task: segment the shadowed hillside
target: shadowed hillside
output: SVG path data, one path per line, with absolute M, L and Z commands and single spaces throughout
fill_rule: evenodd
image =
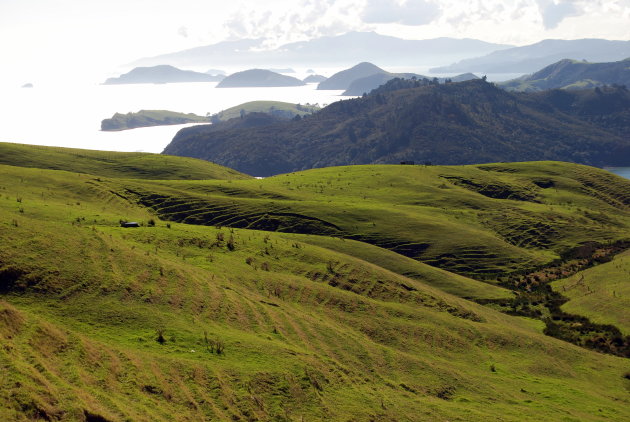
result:
M 221 131 L 202 126 L 182 129 L 164 150 L 165 154 L 187 156 L 210 160 L 252 175 L 265 176 L 318 167 L 349 164 L 396 163 L 401 161 L 430 162 L 434 164 L 463 164 L 508 161 L 551 160 L 569 161 L 592 165 L 627 165 L 630 154 L 630 140 L 627 135 L 630 124 L 630 93 L 619 88 L 614 92 L 622 101 L 607 103 L 607 109 L 602 109 L 597 120 L 584 116 L 572 108 L 556 103 L 548 96 L 510 93 L 482 80 L 437 85 L 421 86 L 421 81 L 402 81 L 396 78 L 364 98 L 336 102 L 317 113 L 300 120 L 247 129 L 229 129 Z M 608 130 L 608 125 L 599 123 L 613 118 L 619 129 L 625 128 L 626 132 Z M 401 85 L 403 89 L 393 89 Z

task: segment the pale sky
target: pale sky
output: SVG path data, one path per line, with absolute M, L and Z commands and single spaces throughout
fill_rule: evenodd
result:
M 307 0 L 220 0 L 0 0 L 0 69 L 22 70 L 35 66 L 52 70 L 70 63 L 89 63 L 94 66 L 114 68 L 139 58 L 240 38 L 269 38 L 269 46 L 351 31 L 375 31 L 381 34 L 411 39 L 425 39 L 438 37 L 473 38 L 494 42 L 525 45 L 549 38 L 598 38 L 630 40 L 630 0 Z

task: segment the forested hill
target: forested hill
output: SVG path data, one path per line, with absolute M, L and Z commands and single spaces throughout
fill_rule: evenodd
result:
M 406 81 L 395 79 L 365 97 L 337 102 L 306 118 L 251 128 L 234 127 L 218 130 L 203 126 L 182 129 L 163 153 L 206 159 L 259 177 L 311 168 L 350 164 L 395 163 L 402 161 L 429 162 L 435 164 L 463 164 L 508 161 L 557 160 L 600 166 L 630 164 L 630 93 L 622 87 L 571 92 L 551 91 L 535 94 L 509 93 L 483 80 L 474 80 L 458 83 L 424 85 L 421 81 Z

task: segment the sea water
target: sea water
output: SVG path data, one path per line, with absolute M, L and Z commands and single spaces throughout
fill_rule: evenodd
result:
M 10 87 L 0 87 L 0 142 L 12 142 L 29 144 L 118 151 L 141 151 L 159 153 L 165 148 L 180 128 L 190 125 L 163 126 L 112 132 L 100 132 L 101 121 L 117 112 L 124 113 L 142 110 L 167 110 L 202 115 L 213 114 L 248 101 L 263 100 L 281 101 L 293 103 L 326 105 L 347 97 L 340 96 L 342 91 L 316 90 L 316 83 L 298 87 L 264 88 L 216 88 L 216 83 L 145 84 L 127 85 L 74 84 L 67 83 L 36 85 L 32 88 Z
M 618 175 L 625 178 L 630 179 L 630 167 L 606 167 L 605 170 Z

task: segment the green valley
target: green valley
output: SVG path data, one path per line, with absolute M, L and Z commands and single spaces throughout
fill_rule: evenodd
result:
M 571 300 L 563 306 L 564 310 L 571 313 L 584 315 L 599 323 L 615 325 L 626 335 L 630 335 L 630 322 L 628 312 L 630 305 L 630 287 L 628 283 L 628 277 L 630 273 L 630 251 L 626 251 L 610 261 L 578 273 L 568 278 L 563 279 L 553 284 L 554 289 Z

